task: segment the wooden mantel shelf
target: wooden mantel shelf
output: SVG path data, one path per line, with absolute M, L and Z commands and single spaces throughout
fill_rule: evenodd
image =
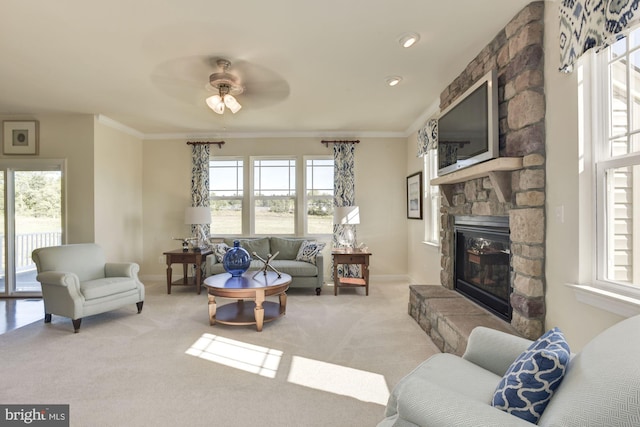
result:
M 522 169 L 523 161 L 522 157 L 501 157 L 496 159 L 490 160 L 431 180 L 431 185 L 440 185 L 443 194 L 450 206 L 452 206 L 452 200 L 453 184 L 487 176 L 489 177 L 496 192 L 498 199 L 503 203 L 510 200 L 511 196 L 511 172 L 515 170 Z

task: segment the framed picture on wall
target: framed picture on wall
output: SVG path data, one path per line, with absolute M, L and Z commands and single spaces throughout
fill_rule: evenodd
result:
M 407 219 L 422 219 L 423 216 L 422 211 L 422 192 L 423 194 L 422 185 L 422 172 L 418 172 L 407 177 L 406 181 L 407 189 Z
M 38 121 L 3 121 L 3 155 L 38 155 Z

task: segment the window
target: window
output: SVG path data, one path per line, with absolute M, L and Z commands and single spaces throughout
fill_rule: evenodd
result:
M 316 158 L 305 158 L 306 167 L 305 176 L 306 234 L 312 235 L 319 234 L 329 234 L 333 233 L 333 205 L 334 183 L 334 162 L 332 158 L 322 157 Z
M 212 222 L 210 228 L 211 235 L 230 234 L 242 234 L 243 185 L 243 167 L 244 163 L 243 159 L 214 159 L 209 162 L 210 181 L 209 185 L 210 191 L 210 202 L 212 214 Z
M 623 38 L 596 56 L 593 77 L 595 84 L 600 85 L 594 93 L 593 102 L 594 121 L 603 125 L 598 129 L 594 129 L 593 144 L 596 184 L 596 261 L 596 280 L 603 286 L 623 294 L 640 290 L 640 217 L 634 208 L 640 198 L 640 30 L 635 30 L 628 37 Z
M 439 245 L 439 238 L 440 204 L 439 185 L 430 185 L 432 179 L 436 179 L 438 175 L 437 150 L 431 148 L 424 157 L 424 174 L 426 181 L 424 186 L 425 216 L 425 242 L 435 245 Z
M 211 234 L 215 236 L 230 235 L 329 235 L 333 233 L 333 178 L 334 162 L 332 156 L 306 156 L 302 158 L 293 156 L 283 157 L 251 157 L 248 161 L 250 166 L 247 171 L 244 167 L 246 160 L 240 157 L 218 157 L 210 159 L 210 203 L 212 210 Z M 306 191 L 296 191 L 302 187 Z
M 289 234 L 294 235 L 296 231 L 295 222 L 296 188 L 296 158 L 263 159 L 255 158 L 252 161 L 253 185 L 252 194 L 253 230 L 257 235 Z

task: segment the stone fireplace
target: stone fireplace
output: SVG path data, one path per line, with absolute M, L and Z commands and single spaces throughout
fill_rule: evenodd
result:
M 499 124 L 500 158 L 460 171 L 459 178 L 446 180 L 442 183 L 441 228 L 441 286 L 451 290 L 456 289 L 455 276 L 455 217 L 482 218 L 503 217 L 508 224 L 509 238 L 504 244 L 510 254 L 509 292 L 508 299 L 510 316 L 504 317 L 519 334 L 530 339 L 539 337 L 544 331 L 545 299 L 545 279 L 544 275 L 545 253 L 545 106 L 543 60 L 543 37 L 544 1 L 532 2 L 516 15 L 440 95 L 440 108 L 444 109 L 450 104 L 479 78 L 492 69 L 497 70 L 499 99 Z

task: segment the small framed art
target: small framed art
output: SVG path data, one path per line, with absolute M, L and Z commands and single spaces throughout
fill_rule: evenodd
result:
M 38 155 L 38 121 L 3 121 L 3 155 Z
M 407 219 L 422 219 L 422 172 L 418 172 L 407 177 L 406 186 L 407 184 Z

